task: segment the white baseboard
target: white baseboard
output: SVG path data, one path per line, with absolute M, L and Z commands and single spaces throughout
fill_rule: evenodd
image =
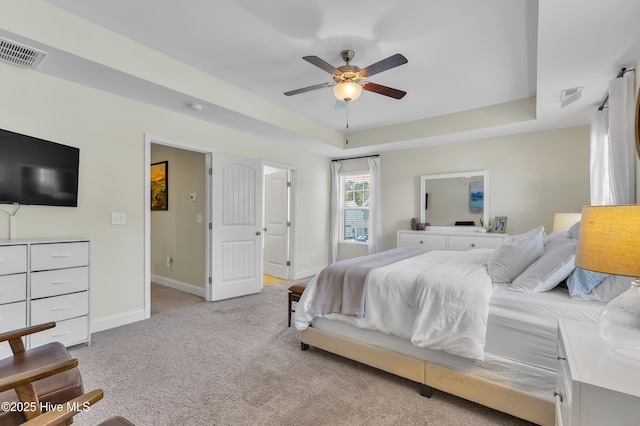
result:
M 318 268 L 309 270 L 296 272 L 294 275 L 294 279 L 296 280 L 317 275 L 323 268 L 323 267 Z
M 151 275 L 151 281 L 164 286 L 205 298 L 205 288 L 199 287 L 189 284 L 174 280 L 168 278 L 155 275 Z
M 91 328 L 90 332 L 93 333 L 103 331 L 109 329 L 114 328 L 132 323 L 146 319 L 144 309 L 142 309 L 112 316 L 92 321 L 91 324 Z

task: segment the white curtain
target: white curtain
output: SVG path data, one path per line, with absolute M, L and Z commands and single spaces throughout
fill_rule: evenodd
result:
M 592 116 L 591 129 L 590 163 L 591 179 L 591 205 L 635 204 L 635 145 L 634 134 L 635 104 L 634 75 L 630 72 L 624 76 L 613 80 L 609 83 L 609 110 L 596 111 Z
M 339 171 L 341 164 L 336 161 L 331 161 L 331 181 L 330 230 L 330 236 L 329 240 L 330 246 L 330 254 L 329 259 L 330 263 L 335 263 L 338 255 L 338 247 L 340 239 L 340 180 Z
M 380 157 L 368 158 L 370 178 L 369 201 L 368 236 L 368 253 L 373 254 L 383 251 L 382 221 L 381 206 L 380 173 Z
M 591 205 L 604 205 L 608 204 L 609 196 L 608 174 L 608 149 L 609 127 L 609 113 L 608 109 L 594 111 L 591 118 L 590 155 L 590 185 Z
M 634 74 L 630 72 L 621 77 L 611 81 L 609 87 L 609 125 L 611 184 L 612 204 L 635 204 L 635 143 L 634 124 L 635 118 L 634 109 L 635 105 Z

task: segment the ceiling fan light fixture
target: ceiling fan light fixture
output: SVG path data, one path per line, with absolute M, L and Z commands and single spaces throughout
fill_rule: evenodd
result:
M 343 81 L 333 86 L 334 97 L 341 101 L 348 102 L 353 101 L 359 98 L 361 94 L 363 89 L 361 85 L 357 83 L 350 81 Z

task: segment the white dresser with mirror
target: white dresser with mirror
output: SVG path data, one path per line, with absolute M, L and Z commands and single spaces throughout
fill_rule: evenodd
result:
M 454 250 L 459 251 L 481 248 L 497 248 L 508 234 L 502 233 L 488 233 L 485 228 L 489 226 L 489 171 L 472 171 L 453 173 L 426 175 L 420 176 L 420 215 L 419 219 L 421 224 L 428 224 L 424 230 L 397 230 L 397 247 L 421 247 L 427 249 Z M 472 226 L 453 226 L 457 223 L 472 223 Z

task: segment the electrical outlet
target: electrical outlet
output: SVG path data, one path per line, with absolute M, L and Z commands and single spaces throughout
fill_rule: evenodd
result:
M 126 222 L 126 215 L 125 213 L 121 213 L 113 212 L 111 215 L 111 224 L 114 225 L 124 225 Z

